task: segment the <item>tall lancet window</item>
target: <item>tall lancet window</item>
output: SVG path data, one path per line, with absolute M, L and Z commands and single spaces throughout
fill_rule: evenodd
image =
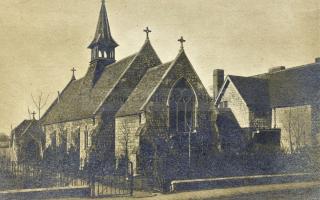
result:
M 187 132 L 192 131 L 195 125 L 195 100 L 196 98 L 192 89 L 188 82 L 184 79 L 180 79 L 175 85 L 172 89 L 171 91 L 171 95 L 169 101 L 169 120 L 170 129 L 173 130 L 180 132 Z

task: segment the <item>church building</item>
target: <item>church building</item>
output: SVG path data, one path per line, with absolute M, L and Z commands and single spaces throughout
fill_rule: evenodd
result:
M 43 116 L 41 120 L 45 134 L 45 147 L 60 147 L 67 152 L 72 148 L 78 150 L 81 162 L 79 167 L 84 167 L 94 157 L 101 166 L 110 165 L 118 167 L 122 159 L 129 159 L 136 174 L 145 168 L 147 160 L 152 160 L 158 145 L 165 145 L 182 150 L 181 159 L 186 160 L 203 155 L 214 149 L 214 135 L 212 119 L 212 100 L 189 60 L 183 47 L 184 38 L 179 39 L 181 46 L 173 60 L 166 63 L 162 63 L 153 47 L 149 38 L 150 30 L 146 27 L 146 39 L 138 52 L 117 61 L 115 51 L 118 44 L 112 37 L 104 1 L 102 1 L 98 22 L 94 38 L 88 47 L 91 51 L 91 59 L 88 70 L 84 77 L 77 79 L 74 74 L 74 69 L 71 79 Z M 163 137 L 163 142 L 172 144 L 156 143 Z

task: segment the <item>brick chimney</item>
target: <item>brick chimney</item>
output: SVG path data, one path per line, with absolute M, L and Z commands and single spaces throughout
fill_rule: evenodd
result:
M 221 88 L 224 82 L 224 70 L 222 69 L 214 69 L 213 74 L 213 95 L 214 101 L 218 95 Z

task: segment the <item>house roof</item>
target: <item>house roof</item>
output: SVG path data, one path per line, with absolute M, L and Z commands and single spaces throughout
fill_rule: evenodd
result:
M 149 69 L 143 77 L 137 86 L 133 91 L 126 102 L 125 103 L 120 109 L 117 113 L 117 117 L 129 115 L 139 113 L 139 112 L 141 108 L 147 100 L 150 95 L 153 91 L 156 86 L 160 83 L 163 77 L 163 76 L 168 69 L 172 63 L 173 62 L 169 62 Z
M 237 89 L 244 100 L 248 106 L 260 105 L 261 106 L 268 106 L 269 104 L 268 84 L 267 80 L 250 77 L 233 76 L 229 76 L 230 79 Z
M 306 65 L 290 68 L 272 73 L 261 74 L 254 77 L 258 78 L 268 80 L 270 101 L 271 107 L 281 107 L 303 105 L 310 104 L 315 101 L 320 97 L 320 63 L 314 63 Z
M 269 107 L 283 107 L 305 105 L 309 105 L 320 99 L 320 63 L 313 63 L 305 65 L 290 68 L 283 70 L 261 74 L 249 77 L 232 76 L 228 76 L 235 86 L 248 106 L 251 105 L 269 105 Z M 220 99 L 227 84 L 224 84 L 220 91 L 220 94 L 217 99 L 216 104 Z

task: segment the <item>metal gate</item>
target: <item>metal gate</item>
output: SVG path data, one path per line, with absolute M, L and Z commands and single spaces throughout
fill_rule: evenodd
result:
M 132 163 L 129 163 L 130 169 L 126 174 L 128 175 L 126 175 L 119 173 L 116 172 L 111 174 L 105 173 L 107 174 L 99 173 L 101 174 L 91 176 L 90 184 L 91 192 L 91 197 L 97 197 L 118 196 L 132 196 L 133 194 L 133 186 L 134 181 L 133 176 Z

